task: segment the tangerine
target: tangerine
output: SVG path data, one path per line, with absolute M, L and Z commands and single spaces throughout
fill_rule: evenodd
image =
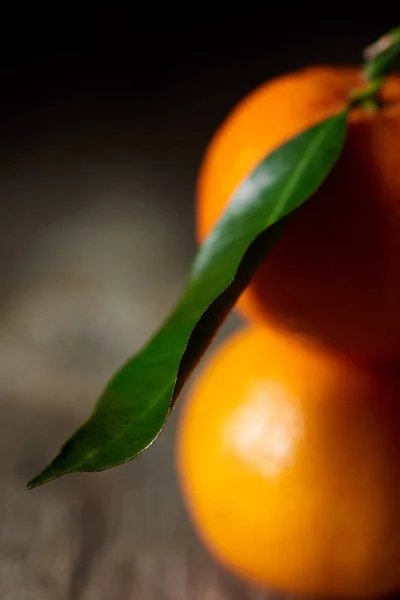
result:
M 211 357 L 192 388 L 179 420 L 176 450 L 177 473 L 184 500 L 198 533 L 214 557 L 229 569 L 251 583 L 289 593 L 322 597 L 371 598 L 400 591 L 400 410 L 398 377 L 387 369 L 366 369 L 275 329 L 250 327 L 229 338 Z
M 296 215 L 238 302 L 238 308 L 249 320 L 275 324 L 313 338 L 360 361 L 392 361 L 400 358 L 400 76 L 388 75 L 379 95 L 380 106 L 376 109 L 357 107 L 349 111 L 347 140 L 341 157 L 324 183 Z M 237 186 L 270 152 L 308 128 L 344 109 L 353 92 L 365 85 L 360 68 L 350 66 L 318 66 L 303 69 L 269 81 L 245 97 L 228 116 L 210 142 L 199 173 L 197 200 L 197 230 L 199 240 L 203 240 L 218 220 Z

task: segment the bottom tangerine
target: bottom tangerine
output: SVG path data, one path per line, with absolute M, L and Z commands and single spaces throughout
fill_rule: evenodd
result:
M 249 328 L 241 331 L 230 338 L 214 353 L 190 393 L 179 422 L 176 452 L 178 477 L 188 511 L 200 536 L 214 557 L 229 569 L 249 582 L 285 592 L 322 597 L 371 598 L 400 591 L 400 405 L 398 378 L 392 373 L 363 370 L 332 355 L 273 330 Z

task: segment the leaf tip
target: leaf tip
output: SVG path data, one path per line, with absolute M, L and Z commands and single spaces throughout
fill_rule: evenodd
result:
M 40 472 L 30 480 L 28 482 L 26 487 L 28 491 L 29 490 L 33 489 L 69 473 L 74 472 L 71 470 L 60 468 L 59 462 L 60 454 L 55 459 Z

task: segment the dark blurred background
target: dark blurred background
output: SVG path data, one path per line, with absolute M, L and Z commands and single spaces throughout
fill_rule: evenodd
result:
M 213 563 L 191 530 L 176 487 L 173 462 L 174 429 L 179 407 L 157 443 L 135 462 L 101 474 L 76 474 L 27 493 L 25 482 L 38 471 L 88 413 L 111 372 L 144 343 L 170 309 L 181 290 L 195 251 L 193 206 L 196 175 L 204 149 L 217 125 L 241 97 L 266 79 L 311 63 L 359 62 L 362 48 L 400 21 L 399 14 L 354 9 L 349 2 L 344 13 L 336 6 L 286 5 L 259 9 L 229 6 L 211 11 L 197 4 L 184 8 L 148 6 L 145 11 L 95 8 L 89 15 L 61 4 L 55 10 L 15 7 L 13 15 L 3 11 L 0 46 L 0 439 L 0 600 L 165 600 L 261 600 L 269 594 L 247 588 Z M 238 326 L 232 316 L 221 335 Z

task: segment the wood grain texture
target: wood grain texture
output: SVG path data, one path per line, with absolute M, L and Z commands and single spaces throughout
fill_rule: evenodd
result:
M 4 599 L 77 600 L 128 600 L 132 599 L 183 600 L 229 600 L 233 599 L 260 600 L 266 595 L 246 588 L 216 566 L 200 545 L 192 531 L 176 489 L 172 457 L 173 423 L 156 445 L 136 462 L 105 473 L 72 475 L 31 492 L 24 491 L 25 480 L 49 457 L 61 438 L 76 424 L 76 418 L 67 412 L 27 408 L 14 399 L 3 402 L 1 424 L 1 460 L 2 492 L 0 500 L 1 527 L 0 548 L 0 598 Z

